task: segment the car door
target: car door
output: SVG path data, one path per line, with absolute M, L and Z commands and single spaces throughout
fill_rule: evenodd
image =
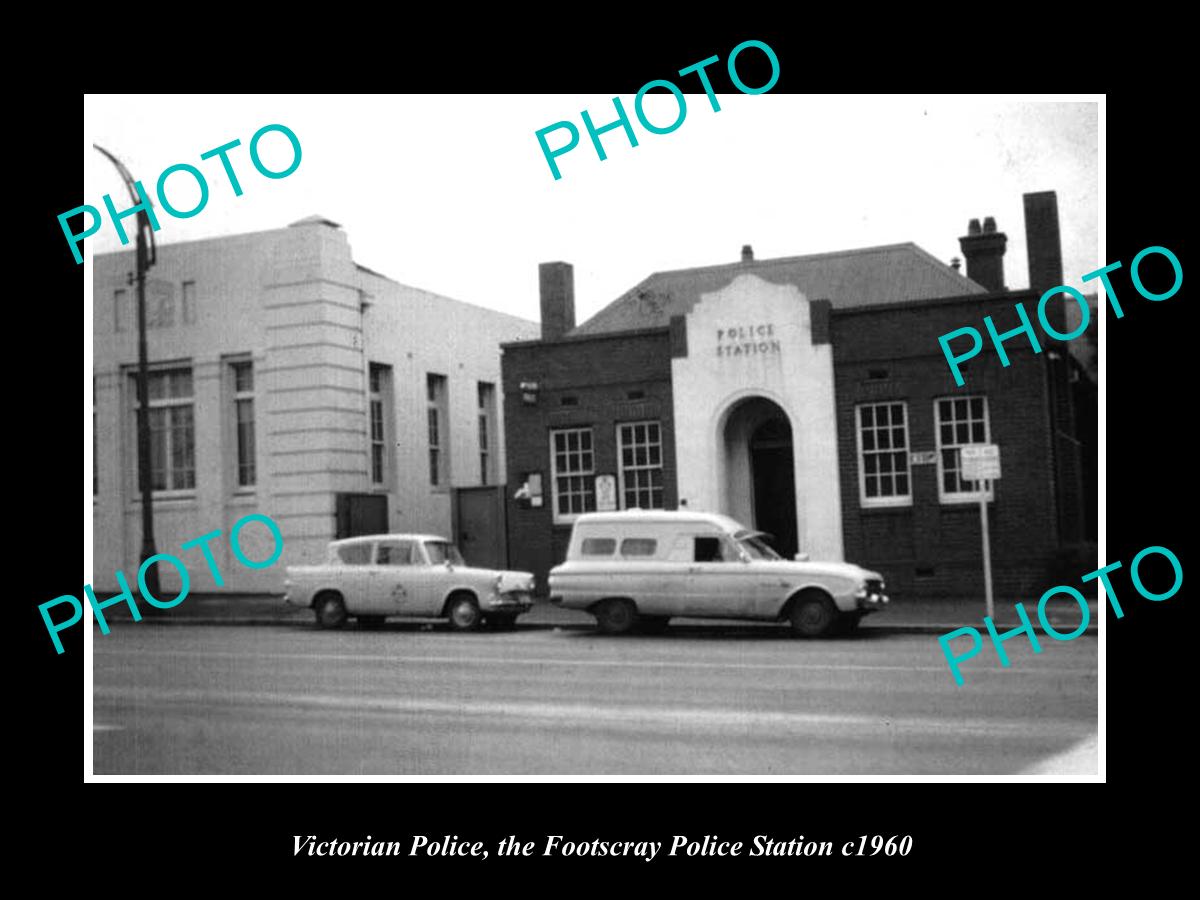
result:
M 688 571 L 687 610 L 685 614 L 701 617 L 720 617 L 745 618 L 754 616 L 757 594 L 752 566 L 744 561 L 731 537 L 725 534 L 709 534 L 692 535 L 693 559 Z
M 372 541 L 355 541 L 339 545 L 336 550 L 335 559 L 334 581 L 342 594 L 347 611 L 351 615 L 363 613 L 369 614 L 372 604 L 371 594 L 374 547 Z
M 453 582 L 462 580 L 456 577 L 452 568 L 446 564 L 444 550 L 445 544 L 440 541 L 415 541 L 412 571 L 413 597 L 414 606 L 420 609 L 419 615 L 436 617 L 441 615 L 443 601 Z M 430 542 L 436 552 L 431 552 Z
M 415 576 L 417 567 L 413 565 L 417 542 L 413 540 L 388 538 L 378 541 L 371 579 L 371 613 L 378 615 L 420 615 L 418 599 L 419 592 Z

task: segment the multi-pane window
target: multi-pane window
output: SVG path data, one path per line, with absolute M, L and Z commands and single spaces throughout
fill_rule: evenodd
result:
M 194 490 L 195 486 L 195 456 L 192 371 L 189 367 L 148 373 L 148 411 L 150 438 L 150 473 L 152 489 L 156 491 Z M 136 412 L 137 373 L 130 373 L 130 387 Z
M 961 457 L 960 448 L 965 445 L 990 443 L 986 398 L 982 396 L 951 397 L 935 399 L 939 476 L 939 498 L 949 502 L 978 499 L 979 482 L 963 480 L 961 476 Z
M 496 430 L 494 425 L 495 409 L 495 389 L 493 384 L 486 382 L 478 382 L 478 421 L 480 476 L 480 483 L 485 485 L 490 482 L 494 456 L 492 444 Z
M 385 481 L 386 452 L 387 448 L 385 412 L 386 408 L 386 380 L 388 373 L 388 367 L 377 364 L 370 364 L 369 369 L 370 460 L 371 482 L 375 485 L 382 485 Z
M 234 407 L 236 431 L 237 484 L 239 488 L 253 487 L 256 483 L 256 443 L 253 370 L 252 363 L 247 360 L 231 363 L 234 392 Z
M 624 508 L 663 509 L 663 476 L 661 430 L 658 421 L 649 422 L 625 423 L 618 425 L 618 446 L 620 487 Z
M 594 485 L 594 457 L 592 428 L 555 429 L 550 432 L 551 442 L 552 480 L 555 521 L 560 521 L 580 513 L 595 511 L 596 505 Z
M 860 500 L 863 506 L 907 505 L 911 503 L 911 484 L 907 411 L 905 402 L 886 402 L 860 405 L 856 407 L 860 482 Z
M 446 481 L 446 451 L 448 443 L 447 380 L 445 376 L 427 373 L 427 411 L 429 470 L 429 479 L 432 486 L 444 485 Z

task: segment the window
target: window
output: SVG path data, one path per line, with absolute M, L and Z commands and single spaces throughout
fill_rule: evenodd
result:
M 385 484 L 387 475 L 388 446 L 386 414 L 391 371 L 390 367 L 372 362 L 369 367 L 370 464 L 372 485 L 381 486 Z
M 565 521 L 579 513 L 595 511 L 593 434 L 591 427 L 556 430 L 550 431 L 551 443 L 552 481 L 555 521 Z
M 340 545 L 337 549 L 337 555 L 341 562 L 351 565 L 365 565 L 370 564 L 372 544 L 368 542 L 357 543 Z
M 860 502 L 865 507 L 911 505 L 911 483 L 906 403 L 901 401 L 860 405 L 856 408 L 859 462 Z
M 628 538 L 621 541 L 620 552 L 622 556 L 637 556 L 646 557 L 655 555 L 657 548 L 657 542 L 655 539 L 643 538 Z
M 616 547 L 616 540 L 612 538 L 585 538 L 582 543 L 581 550 L 582 555 L 587 556 L 611 556 L 615 553 Z
M 98 495 L 98 451 L 97 430 L 96 393 L 96 381 L 93 377 L 92 405 L 93 415 L 93 495 Z
M 172 491 L 193 490 L 195 486 L 195 461 L 192 371 L 189 367 L 148 373 L 148 411 L 150 438 L 150 475 L 152 489 L 156 491 Z M 135 447 L 136 441 L 137 375 L 135 371 L 129 375 L 135 420 Z
M 479 438 L 480 484 L 487 485 L 494 479 L 492 469 L 494 458 L 491 442 L 492 435 L 496 433 L 495 422 L 495 389 L 493 384 L 485 382 L 478 382 L 478 420 Z
M 446 452 L 448 444 L 447 380 L 445 376 L 427 373 L 427 408 L 429 459 L 429 479 L 431 486 L 442 486 L 448 481 Z
M 195 320 L 195 281 L 183 281 L 182 286 L 181 306 L 182 322 L 185 324 L 192 324 Z
M 230 363 L 233 380 L 234 408 L 236 435 L 237 484 L 238 488 L 252 488 L 256 483 L 256 446 L 253 373 L 252 362 L 246 360 Z
M 175 323 L 175 309 L 173 284 L 148 279 L 145 288 L 146 312 L 146 329 L 174 327 Z
M 131 320 L 128 293 L 125 289 L 119 289 L 114 291 L 114 330 L 118 332 L 129 329 Z
M 623 508 L 663 509 L 663 484 L 661 430 L 658 421 L 618 424 L 618 445 L 620 489 L 623 500 Z
M 728 539 L 717 536 L 696 536 L 694 540 L 694 548 L 693 559 L 697 562 L 723 562 L 738 561 L 740 558 L 737 552 Z
M 961 468 L 960 449 L 963 445 L 990 443 L 990 435 L 986 398 L 981 396 L 935 399 L 939 478 L 939 499 L 943 502 L 978 501 L 978 482 L 963 480 L 960 475 Z M 989 486 L 988 500 L 993 496 Z
M 399 566 L 406 566 L 419 564 L 420 558 L 416 550 L 416 541 L 381 541 L 378 546 L 376 563 L 380 565 Z

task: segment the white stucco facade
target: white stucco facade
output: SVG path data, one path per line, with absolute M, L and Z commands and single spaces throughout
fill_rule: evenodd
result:
M 157 551 L 181 556 L 188 565 L 192 591 L 281 591 L 285 565 L 318 561 L 335 532 L 338 493 L 385 495 L 389 530 L 451 534 L 451 488 L 481 484 L 478 384 L 494 386 L 494 414 L 489 429 L 492 481 L 501 481 L 504 473 L 500 343 L 537 336 L 537 324 L 404 285 L 355 264 L 346 234 L 332 222 L 315 217 L 278 230 L 162 246 L 149 273 L 148 316 L 160 319 L 147 331 L 151 370 L 190 372 L 191 464 L 190 486 L 155 493 L 155 524 Z M 134 373 L 137 364 L 136 289 L 128 280 L 134 265 L 132 250 L 96 256 L 93 263 L 96 463 L 93 583 L 98 590 L 117 590 L 114 571 L 121 570 L 133 585 L 141 558 L 141 520 L 137 476 Z M 229 529 L 246 513 L 266 513 L 281 527 L 284 556 L 267 570 L 255 571 L 238 564 L 228 546 Z M 444 468 L 438 485 L 430 484 L 427 375 L 443 376 L 446 388 L 440 423 Z M 385 466 L 378 480 L 373 469 L 369 383 L 372 365 L 385 370 Z M 238 472 L 237 397 L 253 400 L 256 478 L 247 486 Z M 180 545 L 216 528 L 223 536 L 211 545 L 225 584 L 217 586 L 198 548 L 181 554 Z M 270 554 L 266 528 L 246 528 L 246 554 L 261 559 Z M 254 388 L 238 395 L 235 372 L 237 363 L 250 363 Z M 188 460 L 186 428 L 171 437 L 171 451 Z M 159 566 L 164 589 L 179 587 L 173 568 Z
M 793 285 L 777 285 L 750 274 L 739 276 L 723 289 L 705 294 L 686 316 L 686 355 L 672 359 L 672 375 L 679 505 L 696 510 L 723 512 L 752 526 L 753 512 L 747 456 L 748 423 L 736 412 L 759 397 L 780 407 L 791 425 L 793 453 L 797 540 L 800 550 L 817 559 L 842 560 L 844 556 L 842 530 L 832 348 L 828 343 L 813 344 L 809 300 Z

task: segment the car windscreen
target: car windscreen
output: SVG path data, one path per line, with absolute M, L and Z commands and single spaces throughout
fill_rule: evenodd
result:
M 453 565 L 464 565 L 464 561 L 455 545 L 445 541 L 426 541 L 425 546 L 432 565 L 441 565 L 448 561 Z
M 735 537 L 739 544 L 752 559 L 778 560 L 782 558 L 756 533 L 750 532 L 740 532 Z

